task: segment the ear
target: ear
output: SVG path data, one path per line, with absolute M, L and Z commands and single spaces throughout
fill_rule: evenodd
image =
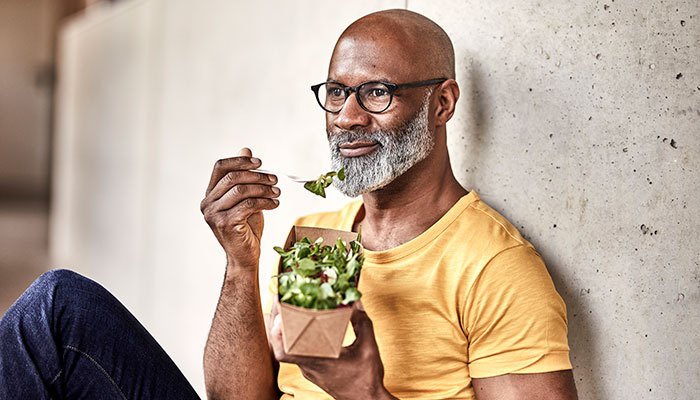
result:
M 449 79 L 441 84 L 436 90 L 436 96 L 438 104 L 435 113 L 435 124 L 437 127 L 445 125 L 452 117 L 455 111 L 457 101 L 460 94 L 458 83 L 453 79 Z

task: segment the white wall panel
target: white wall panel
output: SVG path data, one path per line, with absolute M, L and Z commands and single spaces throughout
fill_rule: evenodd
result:
M 324 117 L 308 86 L 325 80 L 331 50 L 338 35 L 353 20 L 376 9 L 402 7 L 405 1 L 323 2 L 269 2 L 265 7 L 247 2 L 213 1 L 206 2 L 153 0 L 122 3 L 115 7 L 98 8 L 68 25 L 62 37 L 62 53 L 55 203 L 52 247 L 56 265 L 70 265 L 103 283 L 130 307 L 176 362 L 203 396 L 202 353 L 223 277 L 226 257 L 198 211 L 215 160 L 235 155 L 240 147 L 249 146 L 267 168 L 314 176 L 326 171 L 328 164 Z M 272 247 L 283 241 L 294 218 L 312 212 L 338 208 L 348 200 L 332 190 L 325 200 L 308 193 L 300 185 L 281 180 L 281 206 L 266 215 L 260 285 L 265 300 L 275 254 Z
M 146 228 L 148 206 L 152 200 L 150 189 L 152 170 L 150 166 L 151 111 L 152 83 L 151 56 L 153 4 L 148 2 L 134 2 L 118 8 L 92 7 L 84 18 L 76 19 L 66 26 L 60 37 L 60 61 L 57 95 L 56 145 L 53 188 L 51 248 L 53 265 L 71 267 L 94 278 L 108 286 L 139 317 L 145 316 L 144 310 L 151 301 L 151 283 L 141 275 L 148 269 L 143 262 L 149 239 Z

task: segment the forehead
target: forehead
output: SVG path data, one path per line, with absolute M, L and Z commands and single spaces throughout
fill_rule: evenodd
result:
M 329 67 L 328 78 L 346 85 L 355 85 L 372 80 L 385 80 L 400 83 L 416 79 L 421 74 L 410 60 L 412 55 L 410 50 L 403 44 L 385 37 L 381 38 L 374 38 L 370 35 L 365 38 L 351 37 L 341 38 L 334 50 Z

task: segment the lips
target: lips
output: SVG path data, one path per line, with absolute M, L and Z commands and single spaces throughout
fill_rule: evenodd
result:
M 378 148 L 379 144 L 377 142 L 361 141 L 357 141 L 353 142 L 345 143 L 339 146 L 341 155 L 345 157 L 356 157 L 363 156 L 370 153 Z

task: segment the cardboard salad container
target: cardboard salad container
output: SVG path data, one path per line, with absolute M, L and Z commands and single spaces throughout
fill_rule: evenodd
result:
M 345 307 L 332 310 L 315 310 L 303 308 L 280 302 L 280 311 L 284 349 L 286 353 L 292 355 L 338 358 L 342 348 L 342 344 L 352 312 L 353 307 Z M 283 247 L 285 249 L 289 248 L 296 242 L 304 237 L 308 237 L 313 242 L 322 236 L 324 244 L 333 245 L 339 238 L 347 243 L 357 238 L 357 233 L 338 230 L 299 226 L 293 226 Z M 277 271 L 282 272 L 282 261 L 280 260 Z

